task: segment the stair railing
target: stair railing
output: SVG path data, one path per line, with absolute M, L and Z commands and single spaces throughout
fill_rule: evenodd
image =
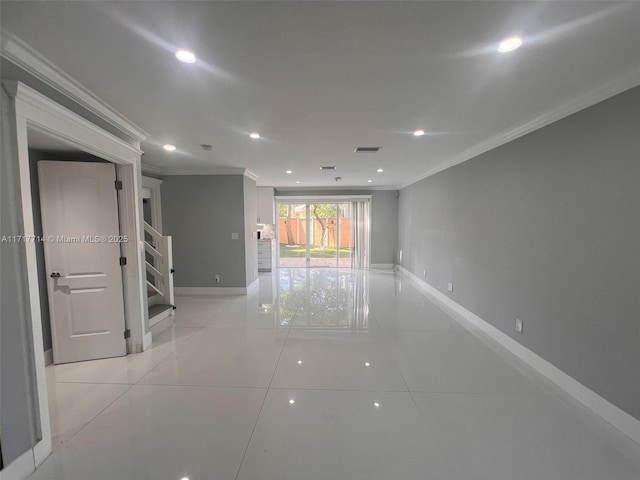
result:
M 144 247 L 146 252 L 150 254 L 153 258 L 153 264 L 145 259 L 146 272 L 153 278 L 153 282 L 147 281 L 148 287 L 163 297 L 165 304 L 174 305 L 173 276 L 172 241 L 171 236 L 164 236 L 146 222 L 144 222 L 144 230 L 151 238 L 150 243 L 145 237 Z

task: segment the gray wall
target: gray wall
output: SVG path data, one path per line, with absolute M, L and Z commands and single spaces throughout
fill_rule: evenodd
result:
M 258 193 L 255 181 L 244 176 L 243 181 L 244 207 L 244 222 L 245 260 L 246 282 L 247 286 L 251 284 L 258 278 L 257 271 L 257 226 L 256 222 L 258 205 Z
M 372 195 L 371 202 L 371 264 L 395 264 L 395 256 L 397 236 L 397 226 L 398 200 L 395 190 L 329 190 L 307 189 L 296 189 L 294 190 L 276 190 L 275 196 L 299 196 L 364 195 Z
M 29 449 L 39 438 L 39 422 L 36 398 L 35 375 L 31 330 L 31 323 L 26 286 L 26 267 L 24 251 L 24 243 L 0 243 L 0 426 L 3 464 L 7 465 Z M 1 115 L 0 210 L 0 235 L 5 236 L 24 234 L 18 205 L 17 170 L 17 147 L 15 127 L 15 116 L 9 96 L 2 90 L 0 99 Z
M 244 180 L 243 175 L 178 175 L 164 177 L 161 187 L 163 226 L 163 234 L 173 236 L 174 287 L 247 287 L 247 282 L 245 257 Z M 214 274 L 221 275 L 221 283 L 214 284 Z M 232 240 L 231 233 L 238 233 L 238 240 Z
M 448 282 L 454 283 L 453 299 L 633 416 L 640 418 L 640 86 L 410 186 L 400 191 L 399 216 L 399 248 L 403 250 L 403 266 L 420 277 L 426 268 L 426 281 L 445 294 Z M 515 318 L 524 319 L 524 334 L 514 333 Z

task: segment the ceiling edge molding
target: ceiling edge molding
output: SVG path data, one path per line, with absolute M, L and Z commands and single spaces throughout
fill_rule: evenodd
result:
M 588 91 L 561 105 L 521 125 L 503 132 L 495 136 L 485 140 L 465 150 L 452 158 L 417 176 L 411 178 L 398 187 L 402 189 L 406 187 L 454 166 L 463 163 L 489 151 L 534 131 L 544 127 L 580 111 L 621 93 L 629 89 L 640 85 L 640 65 L 637 65 L 624 75 L 601 85 L 593 90 Z
M 238 175 L 245 176 L 246 170 L 245 168 L 228 167 L 179 167 L 175 168 L 160 168 L 160 174 L 165 176 L 170 175 Z
M 25 42 L 13 34 L 3 29 L 1 33 L 1 44 L 0 55 L 50 87 L 63 94 L 139 143 L 145 140 L 150 135 L 115 110 L 80 83 L 51 62 Z
M 252 172 L 248 169 L 245 169 L 244 173 L 244 177 L 245 176 L 250 179 L 257 182 L 257 181 L 259 178 L 256 174 Z
M 377 186 L 348 185 L 339 187 L 327 186 L 309 186 L 303 187 L 281 186 L 282 187 L 273 186 L 277 191 L 288 192 L 299 192 L 303 195 L 305 191 L 315 191 L 319 190 L 328 191 L 397 191 L 401 187 L 395 186 Z
M 60 142 L 67 143 L 71 146 L 114 163 L 122 163 L 120 159 L 129 159 L 131 164 L 138 163 L 142 152 L 139 148 L 103 129 L 78 114 L 55 102 L 30 86 L 14 80 L 3 80 L 2 85 L 10 96 L 15 97 L 16 105 L 20 105 L 24 112 L 28 112 L 34 115 L 28 121 L 27 128 L 36 130 L 46 135 L 50 135 Z M 51 121 L 60 125 L 67 125 L 69 129 L 80 131 L 90 132 L 92 141 L 79 141 L 75 138 L 64 134 L 50 128 Z M 49 125 L 35 115 L 46 115 L 50 121 Z M 114 154 L 115 148 L 120 149 Z
M 141 169 L 143 174 L 146 173 L 154 175 L 161 175 L 161 173 L 160 169 L 154 166 L 148 164 L 142 163 L 141 164 Z

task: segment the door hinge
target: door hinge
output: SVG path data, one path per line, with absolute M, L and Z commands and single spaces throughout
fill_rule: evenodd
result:
M 123 182 L 119 180 L 116 180 L 115 183 L 115 189 L 118 190 L 122 190 L 123 188 Z
M 128 265 L 127 264 L 127 258 L 125 257 L 120 257 L 119 261 L 119 265 L 122 266 Z
M 125 329 L 124 334 L 124 338 L 126 339 L 130 338 L 131 334 L 131 333 L 130 329 Z

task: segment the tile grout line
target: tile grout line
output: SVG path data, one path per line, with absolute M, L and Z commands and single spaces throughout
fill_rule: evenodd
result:
M 54 379 L 53 383 L 87 384 L 98 385 L 123 385 L 127 387 L 121 394 L 117 396 L 109 403 L 88 421 L 83 425 L 72 435 L 61 444 L 58 448 L 52 449 L 52 453 L 62 448 L 72 440 L 77 435 L 116 402 L 125 395 L 135 386 L 152 370 L 165 360 L 170 355 L 175 351 L 175 348 L 170 351 L 168 355 L 146 373 L 139 378 L 135 383 L 108 383 L 104 382 L 100 383 L 92 382 L 56 382 Z M 198 332 L 194 332 L 184 339 L 186 340 Z
M 421 410 L 419 408 L 411 390 L 409 387 L 404 374 L 401 368 L 394 350 L 391 345 L 391 341 L 389 340 L 388 335 L 383 335 L 383 337 L 395 364 L 396 367 L 402 378 L 408 393 L 419 415 L 422 416 Z
M 244 452 L 240 462 L 234 479 L 237 480 L 246 457 L 249 447 L 254 435 L 259 420 L 268 395 L 271 389 L 271 385 L 274 378 L 286 345 L 287 340 L 291 331 L 291 322 L 288 327 L 286 336 L 283 343 L 282 348 L 269 383 L 266 389 L 264 397 L 254 424 Z
M 174 340 L 174 348 L 169 351 L 166 356 L 162 357 L 159 362 L 152 367 L 139 378 L 132 386 L 143 385 L 145 384 L 140 384 L 141 381 L 155 369 L 165 362 L 171 356 L 175 353 L 178 347 L 178 342 Z M 202 331 L 203 327 L 192 329 L 197 331 L 195 331 L 183 339 L 185 342 Z M 183 327 L 176 327 L 174 319 L 174 328 L 185 328 Z M 187 328 L 193 328 L 189 327 Z
M 116 402 L 130 391 L 134 384 L 117 384 L 120 385 L 128 385 L 128 388 L 127 388 L 111 402 L 107 405 L 95 415 L 66 440 L 57 448 L 52 450 L 52 454 L 57 451 L 66 446 L 70 441 L 87 427 L 91 423 L 103 413 Z M 112 384 L 104 384 L 107 385 L 114 385 Z

